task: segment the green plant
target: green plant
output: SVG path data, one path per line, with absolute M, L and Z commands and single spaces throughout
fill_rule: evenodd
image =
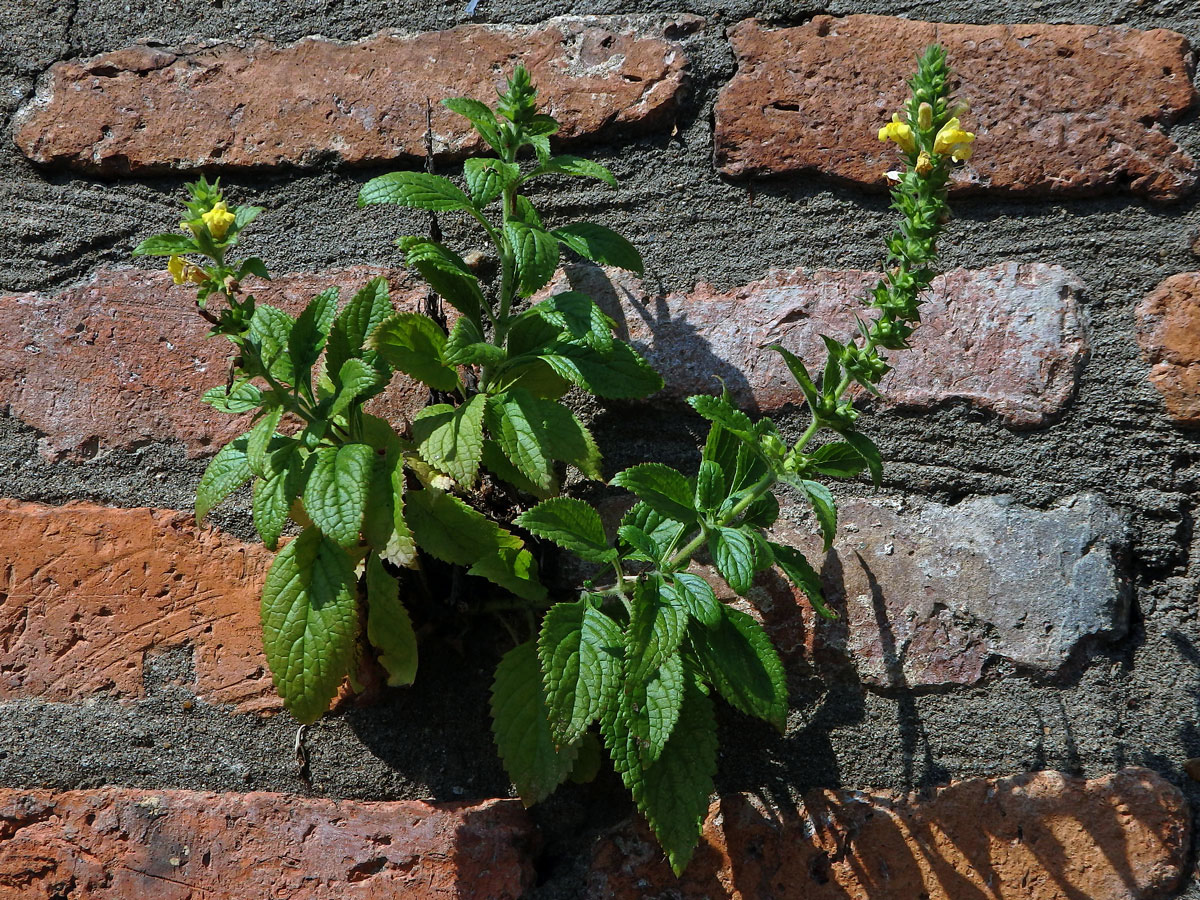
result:
M 773 489 L 793 489 L 811 504 L 828 551 L 838 526 L 834 497 L 818 477 L 849 478 L 867 470 L 878 485 L 882 467 L 879 451 L 855 426 L 858 413 L 846 392 L 856 383 L 871 392 L 889 368 L 882 351 L 903 349 L 919 318 L 920 293 L 929 286 L 952 164 L 970 155 L 971 140 L 948 105 L 945 54 L 935 46 L 922 55 L 905 113 L 879 132 L 902 148 L 908 166 L 894 177 L 893 204 L 904 220 L 888 241 L 885 269 L 854 341 L 825 340 L 828 355 L 819 379 L 779 346 L 807 402 L 812 421 L 791 445 L 768 418 L 754 422 L 723 396 L 692 396 L 691 406 L 712 424 L 694 477 L 655 462 L 632 466 L 610 481 L 637 498 L 610 541 L 598 511 L 579 499 L 558 495 L 564 463 L 591 479 L 601 477 L 600 453 L 589 431 L 560 400 L 571 385 L 603 397 L 642 397 L 663 383 L 590 298 L 573 290 L 531 300 L 554 276 L 562 245 L 594 262 L 642 271 L 638 251 L 612 231 L 587 222 L 547 229 L 521 187 L 551 174 L 615 180 L 604 167 L 576 156 L 550 154 L 554 120 L 538 113 L 526 70 L 517 67 L 495 110 L 465 97 L 443 102 L 470 122 L 496 156 L 466 161 L 465 190 L 434 174 L 399 172 L 374 178 L 361 189 L 359 205 L 388 203 L 467 215 L 483 228 L 498 262 L 499 281 L 485 285 L 463 258 L 438 241 L 409 235 L 398 242 L 407 262 L 458 314 L 449 332 L 427 315 L 394 311 L 384 279 L 373 279 L 339 311 L 335 289 L 317 296 L 296 319 L 242 291 L 244 277 L 269 277 L 260 259 L 229 263 L 225 256 L 260 209 L 226 206 L 218 184 L 192 183 L 183 234 L 160 234 L 140 244 L 137 254 L 168 255 L 176 283 L 196 283 L 199 312 L 237 349 L 227 382 L 204 395 L 220 411 L 255 414 L 255 425 L 214 457 L 197 490 L 197 518 L 252 480 L 254 524 L 267 547 L 276 548 L 290 518 L 301 531 L 278 554 L 265 583 L 262 608 L 265 649 L 278 690 L 301 722 L 319 717 L 362 653 L 371 647 L 394 685 L 413 681 L 417 642 L 400 594 L 399 569 L 421 569 L 421 552 L 469 571 L 513 594 L 524 611 L 549 607 L 533 639 L 516 643 L 497 666 L 492 707 L 495 739 L 510 776 L 527 805 L 545 798 L 568 774 L 585 779 L 599 764 L 600 739 L 678 873 L 686 865 L 698 838 L 717 763 L 712 694 L 784 730 L 788 705 L 784 667 L 755 618 L 719 601 L 713 588 L 689 568 L 705 552 L 734 593 L 745 595 L 756 573 L 777 565 L 826 617 L 819 576 L 801 553 L 766 537 L 780 510 Z M 533 497 L 513 524 L 580 557 L 600 571 L 572 601 L 551 602 L 524 540 L 489 513 L 476 486 L 486 477 Z M 398 371 L 428 385 L 435 400 L 400 432 L 363 408 Z M 823 431 L 838 438 L 809 448 Z

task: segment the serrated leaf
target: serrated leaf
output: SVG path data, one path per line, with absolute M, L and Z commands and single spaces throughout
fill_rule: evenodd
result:
M 870 472 L 873 484 L 877 487 L 881 485 L 882 473 L 882 461 L 880 452 L 874 443 L 864 435 L 858 432 L 846 431 L 842 435 L 846 442 L 852 446 L 866 464 Z
M 236 276 L 238 280 L 242 280 L 248 275 L 252 275 L 270 281 L 271 277 L 264 261 L 257 257 L 249 257 L 244 260 L 239 268 Z
M 278 554 L 265 579 L 261 609 L 264 649 L 276 688 L 294 717 L 304 724 L 314 721 L 324 713 L 350 667 L 359 627 L 354 570 L 345 552 L 315 529 L 307 529 Z
M 831 620 L 838 619 L 837 614 L 828 608 L 824 600 L 821 578 L 809 563 L 802 553 L 788 546 L 770 542 L 775 562 L 789 580 L 807 596 L 814 609 L 823 617 Z
M 548 721 L 545 694 L 536 651 L 533 642 L 525 642 L 507 652 L 497 667 L 491 698 L 494 737 L 506 770 L 526 807 L 543 800 L 571 773 L 576 751 L 572 744 L 560 751 L 556 748 Z
M 623 524 L 617 530 L 618 538 L 636 552 L 623 554 L 629 559 L 659 562 L 664 552 L 662 545 L 638 526 Z
M 281 419 L 283 411 L 282 406 L 275 406 L 267 409 L 264 414 L 255 425 L 247 434 L 246 454 L 249 467 L 254 474 L 262 477 L 266 477 L 266 455 L 269 446 L 276 435 L 276 429 Z
M 753 617 L 729 606 L 721 606 L 722 620 L 716 628 L 691 628 L 689 634 L 697 658 L 712 684 L 730 704 L 741 711 L 770 722 L 782 733 L 786 727 L 788 700 L 786 677 L 781 661 L 767 634 Z
M 326 357 L 327 367 L 331 372 L 338 372 L 348 359 L 358 356 L 373 331 L 393 313 L 387 279 L 382 277 L 370 279 L 363 288 L 356 293 L 334 320 L 329 332 Z
M 582 342 L 604 353 L 609 352 L 613 345 L 612 332 L 616 323 L 606 314 L 586 295 L 580 292 L 567 291 L 553 295 L 530 309 L 525 315 L 535 315 L 567 333 L 573 341 Z
M 634 528 L 650 539 L 654 552 L 653 556 L 643 556 L 648 560 L 656 560 L 662 549 L 676 544 L 681 534 L 687 527 L 682 523 L 661 514 L 643 502 L 638 502 L 622 519 L 621 526 Z
M 246 456 L 247 438 L 242 436 L 229 443 L 216 454 L 208 465 L 198 485 L 195 506 L 195 516 L 198 523 L 203 521 L 208 512 L 251 479 L 253 475 Z
M 694 489 L 685 476 L 673 468 L 660 463 L 645 463 L 628 468 L 619 473 L 611 480 L 610 484 L 631 491 L 643 502 L 664 516 L 686 524 L 694 523 L 696 517 L 694 502 Z
M 337 310 L 339 291 L 338 287 L 332 287 L 313 298 L 295 321 L 288 338 L 288 351 L 297 380 L 306 383 L 312 368 L 325 346 L 328 334 Z
M 743 441 L 757 445 L 759 439 L 752 422 L 746 414 L 737 409 L 725 398 L 708 395 L 695 395 L 688 398 L 688 403 L 703 417 L 719 425 L 726 431 Z
M 660 390 L 664 383 L 661 376 L 627 343 L 615 341 L 607 352 L 602 351 L 593 346 L 567 341 L 558 341 L 539 354 L 560 376 L 598 396 L 615 399 L 640 398 Z
M 582 222 L 567 225 L 553 231 L 554 237 L 583 257 L 600 265 L 613 266 L 641 275 L 644 271 L 643 261 L 637 249 L 628 241 L 613 230 L 593 223 Z
M 461 97 L 442 99 L 442 105 L 454 112 L 465 117 L 472 122 L 476 129 L 493 148 L 498 149 L 500 141 L 497 121 L 492 110 L 480 101 L 470 98 Z
M 339 387 L 327 414 L 328 418 L 332 419 L 342 414 L 354 403 L 360 402 L 382 390 L 385 384 L 378 370 L 359 359 L 352 358 L 345 361 L 339 370 L 336 382 Z
M 367 542 L 385 560 L 399 567 L 413 565 L 416 553 L 414 538 L 404 517 L 405 472 L 403 455 L 394 432 L 387 423 L 372 416 L 364 415 L 364 435 L 375 451 L 377 461 L 373 472 L 363 524 L 363 534 Z
M 140 243 L 131 253 L 135 256 L 160 256 L 183 255 L 201 252 L 193 237 L 181 234 L 163 233 L 148 238 Z
M 800 480 L 800 485 L 812 505 L 824 538 L 824 549 L 827 553 L 836 537 L 837 525 L 837 517 L 835 501 L 828 488 L 818 482 L 806 480 Z
M 302 491 L 307 473 L 304 460 L 301 456 L 298 442 L 290 438 L 276 438 L 267 456 L 264 477 L 256 480 L 253 493 L 252 512 L 255 528 L 264 544 L 271 550 L 275 550 L 292 505 Z
M 464 175 L 472 201 L 480 210 L 499 196 L 507 186 L 516 184 L 520 176 L 519 166 L 514 163 L 507 163 L 495 158 L 471 158 L 464 162 Z
M 460 189 L 447 179 L 426 173 L 401 171 L 378 176 L 368 181 L 360 191 L 358 198 L 359 207 L 386 203 L 434 211 L 466 210 L 471 208 L 470 198 Z
M 780 345 L 770 345 L 769 349 L 773 350 L 781 355 L 801 389 L 811 409 L 816 409 L 820 406 L 818 392 L 802 360 L 790 351 Z
M 710 533 L 708 545 L 713 560 L 722 576 L 739 596 L 747 593 L 752 585 L 755 557 L 754 546 L 751 538 L 739 529 L 735 528 L 721 527 Z
M 832 442 L 818 448 L 810 454 L 810 459 L 818 472 L 828 476 L 842 478 L 854 477 L 866 467 L 866 462 L 858 452 L 847 442 Z
M 514 197 L 511 218 L 530 227 L 545 230 L 540 216 L 530 199 L 523 195 L 519 194 Z
M 303 499 L 305 510 L 316 526 L 327 536 L 342 546 L 348 547 L 358 543 L 362 528 L 368 493 L 375 465 L 375 451 L 366 444 L 355 443 L 334 447 L 325 447 L 315 450 L 313 467 L 304 490 Z
M 415 679 L 418 662 L 418 650 L 416 637 L 409 615 L 399 597 L 399 582 L 387 572 L 378 556 L 372 553 L 367 561 L 365 575 L 368 605 L 367 634 L 369 642 L 379 651 L 379 662 L 388 673 L 387 684 L 392 687 L 411 685 Z
M 616 549 L 609 546 L 600 516 L 590 504 L 572 498 L 558 497 L 547 500 L 517 517 L 516 523 L 538 537 L 551 541 L 585 560 L 601 563 L 610 563 L 616 556 Z
M 718 464 L 710 460 L 702 460 L 696 476 L 695 503 L 697 509 L 708 511 L 714 510 L 726 499 L 727 495 L 724 472 Z
M 645 682 L 678 648 L 684 636 L 687 620 L 686 613 L 680 608 L 664 600 L 660 594 L 661 582 L 654 576 L 640 579 L 637 584 L 627 634 L 627 654 L 625 668 L 629 679 L 636 682 Z
M 684 668 L 680 654 L 674 653 L 667 657 L 647 681 L 627 681 L 625 687 L 629 709 L 627 714 L 632 737 L 639 743 L 639 753 L 646 767 L 659 758 L 678 720 L 684 693 Z
M 453 365 L 496 365 L 505 361 L 507 357 L 506 350 L 487 341 L 476 323 L 464 315 L 456 321 L 451 331 L 443 352 L 445 361 Z
M 777 521 L 780 511 L 778 500 L 770 490 L 763 494 L 746 509 L 741 519 L 742 524 L 749 525 L 759 528 L 770 528 Z
M 545 499 L 557 492 L 557 478 L 549 490 L 544 490 L 534 484 L 515 467 L 505 454 L 504 450 L 493 440 L 485 439 L 483 444 L 482 465 L 499 478 L 525 493 L 530 494 L 539 499 Z
M 440 391 L 452 391 L 459 385 L 458 376 L 454 367 L 445 362 L 443 352 L 447 338 L 439 325 L 428 317 L 417 313 L 399 313 L 384 321 L 375 331 L 371 338 L 370 344 L 390 366 Z
M 657 761 L 644 767 L 636 739 L 632 736 L 628 722 L 616 708 L 601 719 L 601 730 L 616 770 L 630 790 L 639 809 L 646 818 L 666 854 L 674 872 L 679 876 L 686 866 L 700 837 L 702 824 L 708 809 L 716 769 L 717 735 L 711 700 L 685 675 L 685 692 L 678 721 Z
M 531 226 L 521 221 L 509 220 L 504 224 L 504 235 L 512 252 L 517 268 L 519 297 L 528 297 L 546 284 L 557 269 L 559 258 L 558 242 L 553 235 L 541 228 Z
M 568 154 L 562 154 L 551 157 L 527 176 L 526 180 L 546 174 L 562 174 L 572 176 L 594 178 L 605 182 L 613 188 L 617 188 L 617 181 L 610 171 L 602 165 L 586 158 Z
M 485 395 L 477 394 L 457 408 L 442 404 L 425 408 L 413 419 L 412 432 L 422 458 L 431 465 L 451 476 L 459 484 L 469 486 L 475 481 L 482 455 L 483 435 L 483 420 L 486 403 Z
M 552 457 L 546 444 L 547 436 L 537 403 L 550 401 L 540 401 L 524 390 L 515 390 L 488 398 L 486 417 L 488 428 L 493 438 L 516 468 L 541 490 L 548 490 L 554 479 Z
M 687 611 L 690 616 L 708 627 L 716 627 L 722 620 L 721 605 L 712 588 L 701 576 L 690 573 L 673 573 L 662 585 L 662 596 L 669 602 Z
M 461 257 L 443 245 L 425 239 L 405 238 L 400 243 L 406 254 L 406 264 L 417 270 L 436 292 L 462 314 L 478 321 L 486 301 L 474 273 Z
M 294 371 L 287 351 L 293 320 L 286 312 L 266 304 L 259 304 L 255 309 L 250 321 L 248 332 L 249 337 L 259 349 L 263 364 L 274 378 L 289 384 L 293 383 Z
M 551 608 L 542 622 L 538 646 L 552 734 L 557 746 L 561 747 L 575 742 L 583 735 L 589 725 L 602 714 L 607 698 L 615 696 L 616 682 L 620 675 L 620 657 L 623 650 L 623 637 L 618 624 L 585 598 L 575 603 L 560 603 Z
M 201 398 L 203 402 L 211 406 L 218 411 L 231 414 L 239 414 L 256 409 L 263 404 L 263 395 L 260 389 L 248 382 L 242 381 L 233 385 L 231 390 L 227 391 L 225 385 L 215 386 L 207 391 Z

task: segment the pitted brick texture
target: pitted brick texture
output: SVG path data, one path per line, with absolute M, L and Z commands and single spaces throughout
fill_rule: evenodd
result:
M 798 27 L 768 31 L 754 19 L 742 22 L 728 32 L 740 65 L 736 76 L 722 91 L 715 107 L 717 165 L 730 176 L 815 171 L 840 179 L 884 188 L 883 172 L 898 167 L 895 146 L 877 141 L 877 132 L 906 98 L 906 88 L 898 74 L 911 71 L 915 55 L 935 40 L 947 49 L 957 94 L 971 103 L 963 124 L 977 134 L 976 155 L 954 180 L 955 189 L 1036 195 L 1059 194 L 1086 195 L 1127 190 L 1159 200 L 1175 199 L 1190 191 L 1196 179 L 1194 162 L 1163 133 L 1194 101 L 1191 52 L 1187 40 L 1177 32 L 1082 25 L 957 25 L 869 15 L 818 16 Z
M 207 389 L 225 383 L 233 347 L 223 338 L 206 338 L 209 326 L 196 312 L 194 287 L 174 286 L 165 271 L 100 269 L 88 282 L 59 292 L 0 295 L 0 408 L 41 433 L 40 450 L 46 458 L 85 458 L 107 449 L 131 449 L 153 441 L 182 442 L 190 456 L 210 455 L 249 426 L 249 418 L 218 412 L 199 400 Z M 282 275 L 270 283 L 256 280 L 244 286 L 262 302 L 279 306 L 296 315 L 315 294 L 333 286 L 340 287 L 343 304 L 373 276 L 391 274 L 364 266 L 332 273 Z M 372 409 L 396 420 L 422 407 L 429 396 L 425 388 L 399 375 Z M 417 310 L 425 292 L 396 277 L 392 297 L 399 310 Z
M 1047 771 L 997 779 L 975 779 L 940 788 L 933 797 L 875 796 L 847 790 L 810 792 L 799 808 L 771 809 L 749 795 L 728 795 L 711 806 L 698 852 L 681 879 L 674 878 L 644 826 L 626 826 L 601 842 L 594 856 L 588 897 L 592 900 L 640 900 L 671 897 L 675 900 L 955 900 L 1009 897 L 1031 900 L 1161 900 L 1175 896 L 1186 872 L 1191 829 L 1190 814 L 1181 791 L 1146 769 L 1127 769 L 1091 781 Z
M 0 499 L 0 700 L 31 698 L 69 702 L 99 695 L 134 698 L 143 695 L 142 665 L 145 655 L 181 647 L 191 647 L 196 695 L 209 703 L 233 704 L 240 712 L 281 709 L 262 650 L 258 597 L 272 555 L 259 544 L 246 544 L 210 528 L 197 528 L 189 514 L 147 509 L 113 509 L 80 502 L 56 508 Z
M 1048 264 L 1005 262 L 982 270 L 955 270 L 935 280 L 922 307 L 922 323 L 912 338 L 913 350 L 891 354 L 895 368 L 880 385 L 887 401 L 901 407 L 921 409 L 959 399 L 995 413 L 1012 426 L 1035 427 L 1060 416 L 1073 398 L 1090 347 L 1079 303 L 1082 283 L 1066 269 Z M 638 278 L 624 271 L 572 266 L 559 276 L 552 290 L 579 288 L 596 299 L 665 376 L 668 394 L 677 397 L 720 391 L 719 375 L 738 403 L 770 412 L 790 403 L 803 404 L 803 397 L 781 356 L 767 348 L 778 342 L 818 369 L 826 355 L 821 333 L 845 340 L 856 334 L 854 314 L 870 317 L 861 300 L 879 277 L 859 270 L 773 271 L 763 279 L 723 293 L 702 282 L 690 293 L 651 298 Z
M 1190 272 L 1171 276 L 1144 298 L 1137 308 L 1136 321 L 1138 339 L 1145 357 L 1151 366 L 1148 378 L 1162 395 L 1168 414 L 1179 424 L 1200 425 L 1200 272 Z
M 682 35 L 702 24 L 698 17 L 684 16 L 651 34 L 634 33 L 626 20 L 589 17 L 555 19 L 538 26 L 463 25 L 449 30 L 405 36 L 384 33 L 351 45 L 313 37 L 285 47 L 262 42 L 246 47 L 218 44 L 175 54 L 147 46 L 130 47 L 87 60 L 57 63 L 47 74 L 38 97 L 21 112 L 14 134 L 21 151 L 38 163 L 104 174 L 142 174 L 203 167 L 240 169 L 315 164 L 330 158 L 355 166 L 424 157 L 427 103 L 432 101 L 435 153 L 461 156 L 481 146 L 465 119 L 439 106 L 441 97 L 468 96 L 491 102 L 515 62 L 526 63 L 547 112 L 562 122 L 561 142 L 605 132 L 635 132 L 669 126 L 684 79 L 685 57 L 680 45 L 663 34 Z
M 40 900 L 67 896 L 102 900 L 171 900 L 287 898 L 291 900 L 374 900 L 388 897 L 409 900 L 518 900 L 533 883 L 534 827 L 517 800 L 435 805 L 415 801 L 370 802 L 309 798 L 272 793 L 223 794 L 176 790 L 147 792 L 122 787 L 54 794 L 40 791 L 0 790 L 0 893 L 8 900 Z

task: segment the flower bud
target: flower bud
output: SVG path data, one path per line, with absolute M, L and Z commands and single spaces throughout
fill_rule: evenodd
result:
M 929 130 L 932 126 L 933 118 L 933 108 L 928 102 L 922 102 L 918 109 L 918 125 L 921 130 Z

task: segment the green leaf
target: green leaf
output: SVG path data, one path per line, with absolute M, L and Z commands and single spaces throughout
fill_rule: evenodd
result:
M 390 366 L 440 391 L 453 391 L 459 384 L 456 369 L 444 361 L 443 352 L 447 337 L 438 324 L 428 317 L 417 313 L 399 313 L 384 321 L 371 336 L 371 345 Z
M 256 306 L 249 325 L 248 334 L 261 353 L 263 364 L 274 378 L 289 384 L 293 382 L 294 377 L 292 364 L 287 352 L 293 321 L 289 315 L 281 310 L 266 304 L 261 304 Z
M 724 472 L 718 464 L 710 460 L 702 460 L 696 478 L 695 503 L 697 509 L 707 511 L 715 510 L 728 496 L 726 489 Z
M 711 555 L 720 573 L 737 594 L 743 595 L 749 591 L 753 581 L 755 557 L 754 543 L 750 537 L 737 528 L 722 527 L 711 532 L 708 543 Z
M 557 746 L 561 747 L 576 742 L 591 723 L 602 715 L 607 698 L 615 696 L 617 680 L 620 676 L 620 656 L 623 651 L 623 636 L 616 622 L 585 598 L 575 603 L 557 603 L 546 615 L 542 623 L 538 645 L 552 734 Z
M 651 826 L 676 875 L 680 875 L 690 859 L 698 841 L 712 791 L 717 759 L 717 737 L 711 699 L 685 675 L 685 692 L 678 720 L 657 761 L 644 767 L 637 740 L 632 734 L 628 721 L 617 706 L 601 719 L 601 730 L 617 771 L 633 794 L 635 802 Z
M 519 221 L 509 220 L 504 224 L 504 235 L 512 252 L 517 268 L 519 294 L 522 298 L 530 296 L 547 283 L 557 269 L 559 258 L 558 242 L 550 233 L 541 228 L 532 226 Z
M 492 554 L 480 558 L 467 570 L 469 575 L 485 578 L 511 593 L 536 604 L 544 601 L 546 597 L 546 588 L 540 583 L 537 564 L 529 550 L 501 547 Z
M 769 541 L 775 562 L 789 580 L 805 594 L 816 611 L 826 619 L 834 620 L 839 617 L 825 604 L 820 576 L 809 563 L 803 554 L 793 548 Z
M 401 171 L 378 176 L 368 181 L 359 192 L 358 207 L 387 203 L 434 211 L 468 210 L 472 208 L 470 198 L 460 189 L 447 179 L 426 173 Z
M 749 525 L 759 528 L 770 528 L 778 520 L 780 509 L 778 501 L 772 492 L 768 491 L 763 494 L 746 509 L 741 520 L 743 525 Z
M 618 527 L 618 535 L 619 539 L 633 549 L 634 553 L 626 553 L 625 557 L 629 559 L 659 562 L 664 553 L 663 545 L 637 526 L 624 524 Z
M 239 268 L 236 276 L 238 280 L 242 280 L 248 275 L 252 275 L 270 281 L 271 277 L 267 268 L 263 260 L 257 257 L 249 257 L 244 260 Z
M 831 477 L 846 478 L 853 477 L 861 472 L 866 466 L 866 462 L 858 452 L 847 442 L 834 442 L 818 447 L 809 457 L 818 472 Z
M 388 673 L 387 684 L 392 687 L 409 685 L 414 682 L 418 663 L 418 652 L 416 636 L 408 612 L 400 601 L 398 581 L 386 571 L 378 555 L 370 554 L 366 566 L 366 581 L 368 605 L 367 636 L 371 644 L 380 651 L 379 662 Z
M 524 180 L 528 180 L 546 174 L 561 174 L 573 176 L 594 178 L 605 182 L 613 188 L 617 188 L 617 181 L 610 171 L 602 165 L 591 160 L 581 157 L 568 154 L 561 154 L 550 158 L 527 176 Z
M 549 540 L 587 561 L 609 564 L 616 556 L 616 550 L 608 545 L 600 516 L 590 504 L 572 498 L 556 497 L 545 501 L 521 514 L 514 522 L 538 537 Z
M 405 471 L 404 459 L 397 439 L 389 424 L 372 416 L 363 415 L 364 423 L 382 423 L 379 429 L 385 436 L 383 442 L 372 442 L 378 461 L 380 450 L 384 454 L 382 460 L 377 462 L 373 472 L 363 524 L 363 534 L 367 542 L 385 560 L 399 567 L 409 566 L 414 562 L 416 553 L 414 539 L 404 516 Z M 372 436 L 364 434 L 370 441 Z
M 774 350 L 782 356 L 801 389 L 811 409 L 818 409 L 820 405 L 818 392 L 802 360 L 790 351 L 780 345 L 770 345 L 769 349 Z
M 457 408 L 444 404 L 427 407 L 413 419 L 412 432 L 422 458 L 431 465 L 450 476 L 461 485 L 468 486 L 474 483 L 482 457 L 483 433 L 483 419 L 486 402 L 485 395 L 477 394 Z
M 511 219 L 533 228 L 545 230 L 540 216 L 528 197 L 519 194 L 514 197 L 514 201 Z
M 348 359 L 357 356 L 372 333 L 393 311 L 386 278 L 378 277 L 370 280 L 347 304 L 334 320 L 329 332 L 326 360 L 328 369 L 337 373 Z
M 641 256 L 635 247 L 613 230 L 593 223 L 582 222 L 567 225 L 553 231 L 554 237 L 583 257 L 600 265 L 613 266 L 640 274 L 644 274 L 644 266 Z
M 227 391 L 225 385 L 215 386 L 207 391 L 202 397 L 202 402 L 209 404 L 218 411 L 231 414 L 240 414 L 257 408 L 263 404 L 263 394 L 256 386 L 246 381 L 240 381 L 232 386 L 231 390 Z
M 653 549 L 653 555 L 645 555 L 646 560 L 656 560 L 663 549 L 677 543 L 680 533 L 686 530 L 686 526 L 682 523 L 663 515 L 642 501 L 635 504 L 622 519 L 621 526 L 637 530 L 649 540 L 648 547 Z
M 721 604 L 716 597 L 712 588 L 701 576 L 690 573 L 673 573 L 662 585 L 662 596 L 668 602 L 684 609 L 693 618 L 710 628 L 715 627 L 722 621 Z
M 685 689 L 683 662 L 679 654 L 675 653 L 667 657 L 659 668 L 645 681 L 626 682 L 623 698 L 630 708 L 626 713 L 632 737 L 637 740 L 644 767 L 651 764 L 659 758 L 678 720 Z
M 786 728 L 788 696 L 785 672 L 777 653 L 763 627 L 751 616 L 729 606 L 722 606 L 723 621 L 715 628 L 691 628 L 690 635 L 692 645 L 710 681 L 730 704 L 741 711 L 770 722 L 782 733 Z
M 573 342 L 581 342 L 603 353 L 611 351 L 613 344 L 612 332 L 616 323 L 606 314 L 584 293 L 572 291 L 566 291 L 551 296 L 528 310 L 524 316 L 536 316 L 569 334 Z
M 208 512 L 251 479 L 253 475 L 246 456 L 247 438 L 243 436 L 232 441 L 216 454 L 207 467 L 198 485 L 195 506 L 195 516 L 198 523 L 203 521 Z
M 617 474 L 611 481 L 611 485 L 629 490 L 650 507 L 662 515 L 683 523 L 693 523 L 696 518 L 694 503 L 694 490 L 687 478 L 675 469 L 660 463 L 645 463 L 628 468 Z
M 464 175 L 472 200 L 477 207 L 481 209 L 499 196 L 507 186 L 516 184 L 520 176 L 520 167 L 514 163 L 507 163 L 495 158 L 470 158 L 464 164 Z
M 497 668 L 491 698 L 494 737 L 506 770 L 513 782 L 523 803 L 527 807 L 544 799 L 570 774 L 576 753 L 574 746 L 567 746 L 561 752 L 556 748 L 549 725 L 543 680 L 534 643 L 526 642 L 515 647 L 505 654 Z
M 313 454 L 315 461 L 303 494 L 305 510 L 316 526 L 327 536 L 342 546 L 348 547 L 358 543 L 362 529 L 369 488 L 375 465 L 375 451 L 366 444 L 355 443 L 334 447 L 322 447 Z
M 636 682 L 645 682 L 678 648 L 685 634 L 687 619 L 683 609 L 664 601 L 660 593 L 661 583 L 657 577 L 643 577 L 637 582 L 627 635 L 626 670 L 630 679 Z
M 453 365 L 469 365 L 476 364 L 490 366 L 498 365 L 506 360 L 507 356 L 505 349 L 488 342 L 475 322 L 464 315 L 456 321 L 451 331 L 443 352 L 445 361 Z
M 261 609 L 264 649 L 277 691 L 293 715 L 303 724 L 313 722 L 325 712 L 352 664 L 359 625 L 354 570 L 345 552 L 315 529 L 307 529 L 278 554 L 265 579 Z
M 744 413 L 737 409 L 723 397 L 707 395 L 694 395 L 688 398 L 688 403 L 703 417 L 720 426 L 726 431 L 743 441 L 757 445 L 759 438 L 749 417 Z
M 333 419 L 345 412 L 353 403 L 360 402 L 382 390 L 385 383 L 378 370 L 359 359 L 351 358 L 343 363 L 337 375 L 336 384 L 340 385 L 327 414 L 328 418 Z
M 557 478 L 550 490 L 543 490 L 532 482 L 517 469 L 507 457 L 503 449 L 493 440 L 485 439 L 483 446 L 482 463 L 489 471 L 504 481 L 512 485 L 522 492 L 533 495 L 539 499 L 545 499 L 557 492 Z
M 864 461 L 870 471 L 873 483 L 877 487 L 881 485 L 882 471 L 882 464 L 881 455 L 877 447 L 870 439 L 858 432 L 848 431 L 841 434 L 846 442 L 851 445 Z
M 660 375 L 629 345 L 623 342 L 615 342 L 607 353 L 590 346 L 567 341 L 558 341 L 540 356 L 562 377 L 601 397 L 619 399 L 644 397 L 661 389 L 664 383 Z
M 263 415 L 256 424 L 246 435 L 247 439 L 246 451 L 247 461 L 252 472 L 261 477 L 266 477 L 267 462 L 266 457 L 268 448 L 276 435 L 276 429 L 282 417 L 283 409 L 279 405 L 267 409 Z
M 275 550 L 293 503 L 302 492 L 307 473 L 298 442 L 290 438 L 276 438 L 266 460 L 264 477 L 256 480 L 253 493 L 252 511 L 255 528 L 263 542 L 271 550 Z
M 298 382 L 306 382 L 312 367 L 319 357 L 323 349 L 337 309 L 339 288 L 332 287 L 313 298 L 295 321 L 288 338 L 288 350 Z
M 567 407 L 551 400 L 535 398 L 536 407 L 540 412 L 546 437 L 546 447 L 552 457 L 575 466 L 586 477 L 593 480 L 602 480 L 601 454 L 591 433 Z
M 417 270 L 436 292 L 462 314 L 478 322 L 486 301 L 479 286 L 478 278 L 462 258 L 442 244 L 419 238 L 403 238 L 399 244 L 406 254 L 406 264 Z
M 835 502 L 828 488 L 817 482 L 809 480 L 800 480 L 799 483 L 813 507 L 824 538 L 824 551 L 828 552 L 836 536 L 837 526 L 837 515 Z
M 158 256 L 181 255 L 199 253 L 200 249 L 197 245 L 193 237 L 181 234 L 163 233 L 151 237 L 141 242 L 133 251 L 132 256 Z
M 547 432 L 541 416 L 541 408 L 536 404 L 553 402 L 539 400 L 524 390 L 514 390 L 488 398 L 486 417 L 488 428 L 493 438 L 519 471 L 542 490 L 548 490 L 554 480 L 552 457 L 547 446 Z
M 492 110 L 480 101 L 468 97 L 442 99 L 442 105 L 454 112 L 465 117 L 470 120 L 476 129 L 494 149 L 499 149 L 500 140 L 497 121 Z

